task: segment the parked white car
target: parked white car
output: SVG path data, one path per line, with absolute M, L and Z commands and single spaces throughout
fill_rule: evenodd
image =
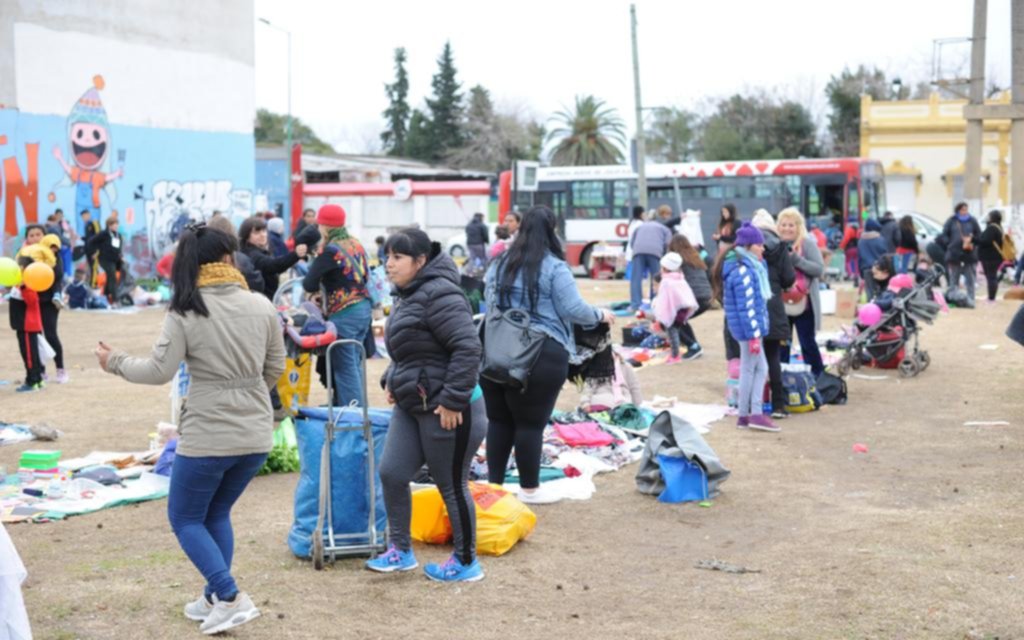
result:
M 927 215 L 919 212 L 911 211 L 894 211 L 893 213 L 897 221 L 906 215 L 910 215 L 913 220 L 920 248 L 923 251 L 936 237 L 942 233 L 943 224 L 939 222 Z
M 468 249 L 466 241 L 466 235 L 465 231 L 461 231 L 447 238 L 443 246 L 445 250 L 452 258 L 468 257 Z M 489 231 L 491 240 L 493 243 L 496 239 L 495 231 L 498 225 L 489 223 L 487 224 Z

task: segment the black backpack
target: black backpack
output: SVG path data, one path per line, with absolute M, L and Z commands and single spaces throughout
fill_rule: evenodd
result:
M 827 372 L 822 372 L 818 378 L 816 384 L 816 388 L 818 393 L 821 397 L 823 404 L 834 404 L 841 405 L 846 404 L 848 398 L 848 394 L 846 382 L 842 378 Z

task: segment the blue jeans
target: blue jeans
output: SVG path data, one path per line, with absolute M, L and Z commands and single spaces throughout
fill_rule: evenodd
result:
M 212 457 L 189 457 L 179 454 L 175 457 L 172 468 L 168 504 L 168 518 L 182 549 L 207 582 L 205 593 L 208 599 L 215 594 L 220 600 L 232 599 L 239 591 L 230 571 L 233 554 L 233 533 L 230 521 L 230 510 L 266 460 L 267 453 L 236 456 Z
M 901 274 L 910 272 L 917 256 L 912 253 L 897 253 L 894 257 L 894 262 L 897 272 Z
M 789 318 L 791 330 L 795 327 L 801 349 L 804 364 L 809 365 L 816 379 L 824 370 L 823 360 L 816 342 L 816 334 L 814 310 L 809 296 L 808 295 L 806 310 L 799 316 Z M 781 363 L 788 363 L 790 359 L 790 351 L 788 345 L 783 348 L 781 355 Z
M 335 347 L 331 355 L 331 360 L 335 406 L 347 406 L 354 400 L 361 406 L 363 402 L 363 375 L 358 348 L 351 344 Z M 369 301 L 363 300 L 329 317 L 337 328 L 339 339 L 351 339 L 363 343 L 370 328 L 372 317 L 372 307 Z
M 650 254 L 635 254 L 632 259 L 630 285 L 630 300 L 632 309 L 639 309 L 643 301 L 643 284 L 644 280 L 649 274 L 652 278 L 650 290 L 652 300 L 654 296 L 653 287 L 653 276 L 659 272 L 660 267 L 659 263 L 660 257 Z

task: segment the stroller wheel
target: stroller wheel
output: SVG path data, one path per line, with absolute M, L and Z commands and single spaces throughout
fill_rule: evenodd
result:
M 901 361 L 899 365 L 899 374 L 903 377 L 907 378 L 915 376 L 920 371 L 917 362 L 912 359 L 908 358 Z
M 916 354 L 916 360 L 918 367 L 919 371 L 923 371 L 927 369 L 931 363 L 930 354 L 926 351 L 921 351 Z

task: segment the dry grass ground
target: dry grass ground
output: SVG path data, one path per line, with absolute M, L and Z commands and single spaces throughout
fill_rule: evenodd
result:
M 468 586 L 434 585 L 420 575 L 373 576 L 352 559 L 319 573 L 287 550 L 295 475 L 257 478 L 235 509 L 236 576 L 262 608 L 265 617 L 231 634 L 239 638 L 905 638 L 1024 637 L 1024 514 L 1024 394 L 1024 351 L 1002 336 L 1017 303 L 1002 302 L 973 311 L 956 311 L 925 330 L 923 340 L 933 357 L 933 367 L 915 380 L 850 380 L 850 404 L 788 419 L 778 436 L 739 431 L 729 423 L 718 423 L 707 438 L 733 473 L 712 508 L 664 505 L 634 491 L 633 467 L 599 478 L 594 499 L 536 508 L 540 520 L 533 536 L 503 558 L 485 558 L 486 581 Z M 18 524 L 8 528 L 30 573 L 24 594 L 37 639 L 198 637 L 196 626 L 180 615 L 182 605 L 201 591 L 202 580 L 180 551 L 166 523 L 164 500 L 40 525 Z M 0 420 L 50 423 L 67 433 L 58 445 L 67 457 L 94 450 L 143 448 L 155 423 L 169 414 L 168 389 L 131 386 L 98 370 L 90 351 L 98 339 L 144 354 L 160 329 L 160 311 L 135 315 L 63 314 L 61 322 L 73 383 L 26 396 L 14 395 L 12 386 L 0 387 Z M 639 374 L 647 394 L 675 395 L 693 402 L 720 402 L 724 378 L 720 312 L 710 312 L 695 322 L 708 353 L 696 362 L 644 369 Z M 11 334 L 0 343 L 0 380 L 21 376 L 15 340 Z M 761 570 L 758 574 L 735 575 L 696 570 L 693 562 L 711 557 Z M 593 300 L 625 297 L 624 284 L 579 282 Z M 15 465 L 23 445 L 0 448 L 0 464 Z M 419 547 L 420 562 L 442 560 L 447 549 Z M 1010 420 L 1011 426 L 964 427 L 969 420 Z M 571 408 L 576 392 L 567 386 L 559 405 Z M 856 442 L 868 445 L 867 455 L 851 452 Z M 998 350 L 979 350 L 982 343 L 998 344 Z

